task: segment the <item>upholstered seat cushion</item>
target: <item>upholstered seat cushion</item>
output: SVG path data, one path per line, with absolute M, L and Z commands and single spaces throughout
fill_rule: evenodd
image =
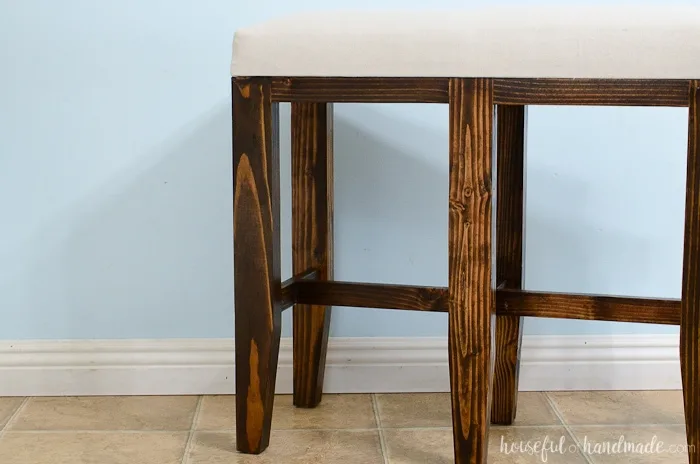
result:
M 299 14 L 240 29 L 234 35 L 231 74 L 235 76 L 416 77 L 668 78 L 700 78 L 700 6 L 619 6 L 539 7 L 528 6 L 487 8 L 455 11 L 340 11 Z

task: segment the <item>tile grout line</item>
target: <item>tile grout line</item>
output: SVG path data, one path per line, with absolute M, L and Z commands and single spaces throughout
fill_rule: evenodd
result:
M 189 433 L 191 429 L 175 430 L 112 429 L 58 429 L 54 430 L 13 430 L 12 433 L 21 434 L 74 433 L 109 433 L 114 434 L 118 433 L 131 434 L 163 434 L 180 433 L 185 432 Z M 292 432 L 315 432 L 319 431 L 334 432 L 358 432 L 379 431 L 378 427 L 359 428 L 278 428 L 277 431 Z M 583 424 L 575 427 L 598 428 L 643 427 L 647 428 L 662 426 L 681 427 L 683 424 L 646 424 L 589 425 Z M 382 427 L 383 431 L 394 430 L 423 431 L 437 430 L 440 431 L 451 431 L 453 427 L 443 426 L 417 426 L 413 427 L 405 426 L 399 427 Z M 524 425 L 502 426 L 491 426 L 489 430 L 532 429 L 554 429 L 563 428 L 562 424 L 555 425 Z M 214 429 L 197 429 L 196 432 L 207 433 L 236 433 L 234 428 L 219 428 Z
M 621 423 L 599 424 L 591 424 L 584 423 L 580 424 L 568 424 L 568 425 L 579 428 L 645 428 L 660 427 L 682 427 L 685 425 L 681 423 Z
M 573 440 L 579 450 L 579 454 L 584 460 L 588 464 L 595 464 L 592 459 L 584 452 L 582 443 L 580 441 L 564 418 L 562 414 L 556 405 L 554 401 L 547 392 L 543 392 L 546 400 L 550 406 L 555 415 L 560 421 L 562 425 L 566 431 Z
M 190 462 L 189 455 L 193 445 L 195 433 L 199 418 L 203 403 L 204 397 L 203 395 L 199 396 L 193 417 L 191 426 L 186 443 L 181 461 L 181 464 L 186 464 Z
M 0 437 L 1 439 L 8 430 L 9 432 L 9 427 L 15 422 L 17 418 L 21 413 L 30 399 L 30 397 L 25 397 L 24 399 L 9 418 L 5 424 L 0 430 Z
M 278 427 L 273 430 L 277 432 L 316 432 L 320 431 L 329 432 L 355 432 L 378 431 L 378 427 L 352 427 L 348 428 L 342 427 L 331 428 L 327 427 L 299 427 L 301 428 L 293 427 L 292 428 L 286 427 Z M 216 433 L 236 433 L 236 428 L 220 428 L 218 429 L 198 429 L 197 432 Z
M 376 393 L 372 393 L 371 396 L 372 403 L 372 407 L 374 414 L 375 418 L 375 422 L 378 430 L 380 442 L 380 449 L 382 456 L 384 464 L 389 464 L 385 439 L 380 417 L 379 413 L 379 409 L 378 402 L 376 397 Z
M 562 428 L 562 424 L 560 423 L 558 424 L 543 424 L 521 425 L 490 425 L 490 430 L 513 429 L 555 429 Z M 446 428 L 444 427 L 435 427 L 438 428 Z
M 127 429 L 47 429 L 43 430 L 12 430 L 11 433 L 16 434 L 30 435 L 34 434 L 38 435 L 47 434 L 137 434 L 152 435 L 182 433 L 189 433 L 189 429 L 181 430 L 149 430 Z
M 166 434 L 190 432 L 190 429 L 176 430 L 110 429 L 70 429 L 38 430 L 12 430 L 13 434 L 80 433 L 105 433 L 116 434 L 120 433 L 129 434 Z M 284 432 L 315 432 L 319 431 L 332 432 L 360 432 L 379 431 L 378 427 L 369 427 L 365 428 L 278 428 L 277 431 Z M 682 424 L 642 424 L 590 425 L 584 424 L 575 426 L 577 427 L 611 429 L 622 427 L 641 427 L 648 428 L 660 426 L 665 427 L 682 427 Z M 532 429 L 554 429 L 563 428 L 562 424 L 555 425 L 524 425 L 502 426 L 491 426 L 489 430 Z M 442 431 L 451 431 L 453 427 L 439 426 L 417 426 L 415 427 L 382 427 L 383 431 L 394 430 L 421 431 L 429 431 L 433 430 Z M 235 429 L 231 428 L 222 428 L 220 429 L 197 429 L 196 432 L 207 433 L 235 433 Z
M 21 434 L 35 434 L 58 433 L 109 433 L 114 434 L 118 433 L 131 434 L 137 433 L 140 434 L 166 434 L 190 432 L 192 429 L 174 430 L 152 430 L 130 429 L 92 429 L 88 430 L 82 429 L 57 429 L 55 430 L 13 430 L 12 433 Z M 316 432 L 320 431 L 331 432 L 357 432 L 378 431 L 377 427 L 371 428 L 280 428 L 275 430 L 286 432 Z M 208 433 L 226 433 L 231 434 L 236 432 L 236 429 L 226 428 L 219 429 L 196 429 L 195 432 Z M 410 430 L 415 428 L 404 428 Z M 427 428 L 431 430 L 436 428 Z M 424 428 L 416 428 L 417 429 L 426 429 Z

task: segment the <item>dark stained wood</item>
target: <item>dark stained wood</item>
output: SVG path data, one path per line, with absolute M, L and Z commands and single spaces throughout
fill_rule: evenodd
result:
M 494 80 L 494 103 L 509 105 L 570 105 L 655 106 L 688 107 L 688 80 L 598 79 L 579 79 L 501 78 Z M 272 101 L 323 102 L 361 102 L 448 103 L 448 78 L 354 78 L 332 77 L 273 77 Z
M 234 241 L 236 412 L 237 448 L 240 452 L 257 454 L 265 450 L 269 444 L 281 328 L 280 219 L 278 105 L 271 102 L 270 82 L 264 79 L 233 79 L 232 84 L 233 116 L 234 218 Z
M 678 325 L 680 321 L 680 301 L 676 300 L 654 299 L 592 295 L 583 295 L 556 293 L 521 291 L 504 289 L 498 292 L 497 297 L 498 315 L 504 315 L 591 320 Z
M 294 327 L 295 405 L 313 407 L 320 402 L 331 305 L 449 312 L 449 352 L 455 463 L 486 463 L 489 422 L 511 423 L 515 415 L 519 354 L 523 316 L 681 325 L 680 347 L 690 464 L 700 464 L 700 102 L 699 81 L 675 80 L 529 79 L 365 78 L 233 78 L 233 110 L 234 224 L 237 447 L 240 452 L 260 454 L 269 444 L 281 326 L 281 310 L 296 303 Z M 682 301 L 521 291 L 522 245 L 522 193 L 524 105 L 689 106 L 689 138 Z M 449 288 L 338 282 L 332 281 L 332 160 L 330 102 L 450 103 Z M 293 154 L 294 264 L 296 276 L 282 284 L 280 276 L 278 106 L 279 101 L 293 101 Z M 492 165 L 493 104 L 499 104 L 498 164 Z M 496 247 L 493 243 L 491 174 L 499 172 L 496 219 Z M 503 284 L 496 291 L 493 282 Z
M 281 287 L 280 310 L 284 311 L 286 309 L 294 305 L 296 300 L 295 289 L 294 285 L 295 279 L 291 278 L 282 283 Z
M 314 279 L 318 278 L 318 270 L 314 269 L 309 269 L 282 282 L 281 294 L 282 294 L 280 305 L 282 310 L 286 309 L 294 305 L 297 299 L 296 294 L 296 288 L 295 283 L 300 280 L 309 279 Z
M 682 107 L 688 106 L 688 80 L 626 80 L 604 79 L 495 79 L 494 84 L 494 99 L 496 104 L 523 105 L 573 105 L 626 106 L 659 106 Z
M 297 303 L 316 304 L 349 307 L 359 307 L 443 312 L 447 312 L 447 292 L 445 288 L 363 283 L 333 281 L 329 282 L 309 280 L 295 282 Z
M 689 104 L 689 135 L 687 169 L 684 249 L 680 330 L 680 352 L 685 412 L 686 430 L 689 449 L 689 464 L 700 464 L 700 80 L 691 82 Z
M 497 289 L 522 289 L 523 244 L 525 136 L 527 107 L 523 106 L 497 105 L 497 224 L 496 228 L 497 240 L 497 282 L 505 281 L 505 285 Z M 492 424 L 511 425 L 516 415 L 523 325 L 521 316 L 498 315 L 496 322 L 496 358 L 491 416 Z
M 495 289 L 492 280 L 493 253 L 492 240 L 492 178 L 493 82 L 489 79 L 451 79 L 449 89 L 449 121 L 450 143 L 449 167 L 448 294 L 448 307 L 449 317 L 448 342 L 455 460 L 457 464 L 482 464 L 487 462 L 491 393 L 494 368 Z
M 332 135 L 333 121 L 332 103 L 303 103 L 293 102 L 291 106 L 292 148 L 292 241 L 294 273 L 300 273 L 311 268 L 318 269 L 318 279 L 331 281 L 333 268 L 333 139 Z M 293 353 L 294 375 L 293 404 L 298 407 L 313 408 L 321 401 L 331 314 L 330 306 L 297 304 L 293 313 Z
M 512 289 L 500 289 L 496 291 L 497 311 L 498 316 L 521 317 L 535 317 L 644 323 L 672 325 L 680 325 L 680 300 L 643 298 L 599 295 L 585 295 L 528 291 Z M 285 282 L 285 286 L 293 286 L 287 291 L 292 293 L 298 303 L 340 306 L 345 307 L 360 307 L 437 312 L 448 312 L 448 288 L 333 281 L 329 282 L 297 278 Z
M 447 103 L 448 79 L 442 78 L 349 78 L 293 77 L 291 78 L 273 78 L 272 91 L 273 100 L 283 102 L 293 101 L 300 102 L 336 102 L 340 103 L 361 102 L 408 103 Z

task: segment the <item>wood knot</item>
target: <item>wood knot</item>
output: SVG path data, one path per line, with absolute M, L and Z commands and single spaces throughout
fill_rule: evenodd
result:
M 491 193 L 491 182 L 486 180 L 479 182 L 479 184 L 480 192 L 483 194 L 487 194 Z
M 316 262 L 320 262 L 324 261 L 325 255 L 325 247 L 322 245 L 317 245 L 313 250 L 313 255 L 314 259 Z
M 246 82 L 242 82 L 236 81 L 236 86 L 238 87 L 240 95 L 242 98 L 246 99 L 250 98 L 250 83 Z
M 463 201 L 459 201 L 451 199 L 450 201 L 449 199 L 449 208 L 450 212 L 458 214 L 462 214 L 466 209 Z

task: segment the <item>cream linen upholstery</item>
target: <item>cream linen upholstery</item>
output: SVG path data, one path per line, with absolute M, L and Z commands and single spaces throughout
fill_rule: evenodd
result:
M 526 6 L 434 11 L 341 11 L 299 14 L 237 30 L 233 43 L 232 76 L 413 77 L 632 78 L 700 78 L 700 7 L 675 5 L 645 6 L 620 5 L 590 7 Z

